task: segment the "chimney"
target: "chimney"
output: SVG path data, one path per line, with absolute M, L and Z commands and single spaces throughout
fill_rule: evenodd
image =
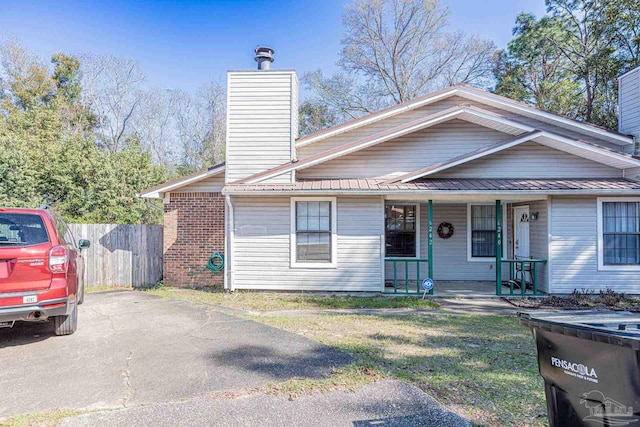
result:
M 258 65 L 258 70 L 262 71 L 266 71 L 270 70 L 270 65 L 274 60 L 273 56 L 274 52 L 272 48 L 264 46 L 259 46 L 255 48 L 256 57 L 255 55 L 254 59 Z
M 295 159 L 295 141 L 298 136 L 298 80 L 295 70 L 271 70 L 270 66 L 273 61 L 274 49 L 267 47 L 256 47 L 254 60 L 258 63 L 258 70 L 240 71 L 227 71 L 227 121 L 226 144 L 226 183 L 231 183 L 286 163 Z M 294 179 L 292 172 L 264 181 L 270 183 L 291 183 Z
M 633 135 L 635 143 L 633 154 L 640 155 L 640 66 L 629 71 L 618 78 L 618 120 L 619 125 L 618 128 L 619 132 L 624 134 Z

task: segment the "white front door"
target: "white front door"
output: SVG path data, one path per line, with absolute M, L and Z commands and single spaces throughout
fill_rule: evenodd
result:
M 529 206 L 514 207 L 514 254 L 515 258 L 530 258 L 530 245 L 529 222 Z

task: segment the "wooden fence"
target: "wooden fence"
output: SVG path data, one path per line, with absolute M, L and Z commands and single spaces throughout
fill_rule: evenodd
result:
M 69 224 L 76 239 L 87 239 L 91 241 L 91 247 L 83 251 L 85 262 L 85 286 L 90 287 L 102 286 L 115 287 L 141 287 L 151 285 L 159 281 L 162 277 L 162 226 L 156 225 L 121 224 Z

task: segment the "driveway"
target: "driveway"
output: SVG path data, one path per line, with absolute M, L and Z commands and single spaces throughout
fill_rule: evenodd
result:
M 120 408 L 143 404 L 183 400 L 209 392 L 248 389 L 274 382 L 281 382 L 296 377 L 319 378 L 329 373 L 331 368 L 353 362 L 350 356 L 300 336 L 256 322 L 221 313 L 211 308 L 187 302 L 167 300 L 140 292 L 127 291 L 87 295 L 85 304 L 80 307 L 78 332 L 68 337 L 54 337 L 51 324 L 20 324 L 11 329 L 0 329 L 0 389 L 5 391 L 0 402 L 0 418 L 58 408 L 77 409 Z

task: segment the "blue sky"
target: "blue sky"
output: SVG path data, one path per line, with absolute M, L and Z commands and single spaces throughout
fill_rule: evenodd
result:
M 0 37 L 16 37 L 33 52 L 47 60 L 53 52 L 109 54 L 138 60 L 154 86 L 192 91 L 211 80 L 223 81 L 227 69 L 253 69 L 255 65 L 252 55 L 253 48 L 259 44 L 273 46 L 277 53 L 273 68 L 294 69 L 299 73 L 320 68 L 329 73 L 334 69 L 340 47 L 342 10 L 349 0 L 213 1 L 80 1 L 62 0 L 58 1 L 0 0 Z M 450 8 L 450 30 L 461 29 L 491 39 L 500 47 L 505 47 L 510 38 L 515 16 L 523 10 L 540 15 L 544 13 L 544 0 L 440 0 Z

